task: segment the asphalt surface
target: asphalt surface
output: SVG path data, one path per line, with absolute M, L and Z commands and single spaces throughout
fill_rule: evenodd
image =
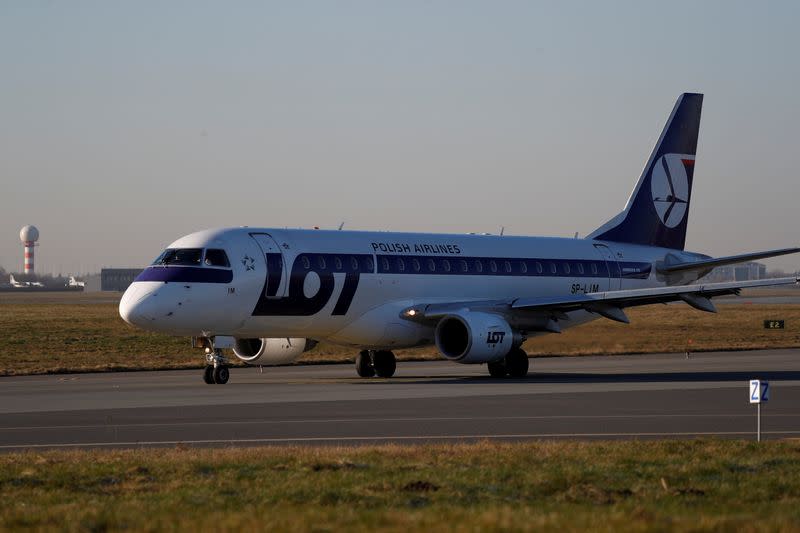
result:
M 684 438 L 706 435 L 739 438 L 755 438 L 756 407 L 748 403 L 748 382 L 752 377 L 771 380 L 771 401 L 762 407 L 763 438 L 800 438 L 800 350 L 771 350 L 767 351 L 694 354 L 688 360 L 682 355 L 654 355 L 531 359 L 531 374 L 525 379 L 489 379 L 485 366 L 468 366 L 445 362 L 399 363 L 396 376 L 390 380 L 357 378 L 351 365 L 294 366 L 277 368 L 233 368 L 228 385 L 204 385 L 199 370 L 65 375 L 0 378 L 0 450 L 38 448 L 172 446 L 176 445 L 337 444 L 382 442 L 467 441 L 486 438 L 515 440 L 544 438 L 609 439 Z

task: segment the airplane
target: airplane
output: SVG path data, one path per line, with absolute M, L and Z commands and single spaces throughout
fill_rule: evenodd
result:
M 17 281 L 14 277 L 12 273 L 9 277 L 9 282 L 12 288 L 17 288 L 44 287 L 44 284 L 42 282 L 30 281 Z
M 79 280 L 77 280 L 74 276 L 70 276 L 68 281 L 67 284 L 68 287 L 85 287 L 85 281 Z
M 225 384 L 230 376 L 224 349 L 231 349 L 237 358 L 253 366 L 291 363 L 321 340 L 357 350 L 356 371 L 360 377 L 392 377 L 396 370 L 395 349 L 434 345 L 445 359 L 464 364 L 486 364 L 491 377 L 525 377 L 530 363 L 521 346 L 525 340 L 562 331 L 599 318 L 628 323 L 626 308 L 659 303 L 683 302 L 700 311 L 715 312 L 713 297 L 739 293 L 742 288 L 797 284 L 798 277 L 719 283 L 696 283 L 714 267 L 799 252 L 798 247 L 717 257 L 684 250 L 703 95 L 685 92 L 678 99 L 623 211 L 584 238 L 527 237 L 238 227 L 204 230 L 177 239 L 134 280 L 121 299 L 118 312 L 127 323 L 148 330 L 192 338 L 192 345 L 205 351 L 206 364 L 203 376 L 205 383 Z

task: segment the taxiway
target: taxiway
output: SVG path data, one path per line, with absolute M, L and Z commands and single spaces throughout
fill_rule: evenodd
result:
M 33 376 L 0 378 L 0 450 L 39 448 L 167 446 L 183 443 L 190 445 L 323 444 L 550 438 L 680 438 L 707 435 L 743 438 L 755 436 L 755 407 L 748 403 L 748 379 L 770 379 L 772 386 L 772 400 L 762 408 L 762 428 L 765 438 L 800 437 L 800 350 L 768 350 L 764 351 L 692 354 L 690 358 L 677 354 L 532 359 L 530 376 L 520 380 L 488 378 L 485 366 L 467 366 L 446 362 L 399 362 L 396 376 L 389 380 L 356 378 L 352 365 L 298 365 L 274 368 L 233 368 L 228 385 L 204 385 L 199 370 Z

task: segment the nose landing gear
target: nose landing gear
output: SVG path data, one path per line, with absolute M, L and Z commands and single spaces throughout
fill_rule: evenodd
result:
M 396 359 L 392 351 L 385 350 L 364 350 L 357 355 L 356 362 L 356 371 L 359 376 L 365 378 L 376 376 L 384 378 L 388 378 L 392 377 L 396 369 Z
M 224 384 L 228 382 L 230 376 L 230 372 L 221 349 L 214 349 L 206 354 L 206 360 L 207 364 L 204 370 L 203 377 L 205 384 Z

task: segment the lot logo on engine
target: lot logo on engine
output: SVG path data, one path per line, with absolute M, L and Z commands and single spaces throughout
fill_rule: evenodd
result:
M 487 344 L 502 344 L 504 336 L 507 333 L 503 332 L 487 332 Z

